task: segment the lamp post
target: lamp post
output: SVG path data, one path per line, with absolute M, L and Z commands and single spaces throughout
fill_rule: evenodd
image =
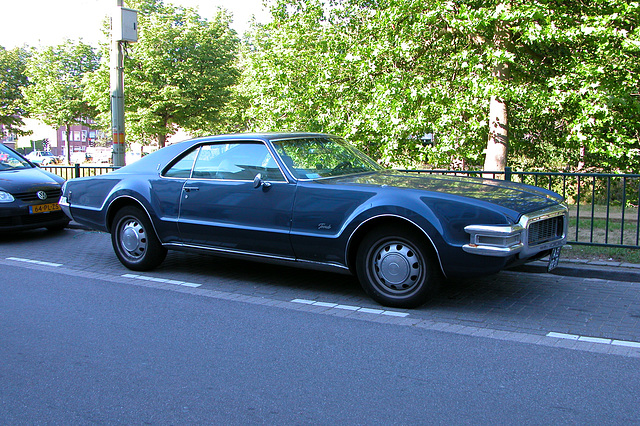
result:
M 123 52 L 123 42 L 137 42 L 137 11 L 123 8 L 123 0 L 116 0 L 116 9 L 112 18 L 112 23 L 110 69 L 110 81 L 113 149 L 112 158 L 114 166 L 120 167 L 125 165 L 125 150 L 124 99 L 124 75 Z

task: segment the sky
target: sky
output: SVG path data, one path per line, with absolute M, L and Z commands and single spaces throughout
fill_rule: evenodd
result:
M 65 39 L 77 40 L 81 38 L 84 42 L 97 47 L 99 41 L 104 37 L 101 31 L 103 18 L 116 7 L 117 0 L 0 0 L 0 46 L 9 49 L 25 45 L 34 46 L 48 46 L 61 44 Z M 226 9 L 232 13 L 233 17 L 232 27 L 241 35 L 248 29 L 251 18 L 255 16 L 258 22 L 267 22 L 269 15 L 262 5 L 263 0 L 165 0 L 164 3 L 197 8 L 201 17 L 207 19 L 215 15 L 218 8 Z M 128 3 L 124 0 L 125 8 Z

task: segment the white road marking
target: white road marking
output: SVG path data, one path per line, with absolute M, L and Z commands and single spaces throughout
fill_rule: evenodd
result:
M 551 337 L 561 339 L 565 339 L 569 340 L 595 343 L 607 345 L 620 346 L 631 347 L 636 348 L 640 348 L 640 342 L 617 340 L 606 338 L 593 337 L 553 332 L 549 332 L 546 337 Z
M 130 278 L 142 280 L 147 281 L 177 285 L 194 288 L 200 287 L 202 284 L 193 283 L 187 282 L 168 279 L 147 276 L 143 275 L 131 274 L 123 274 L 122 277 L 126 278 Z
M 64 265 L 62 264 L 35 260 L 22 258 L 14 257 L 8 257 L 5 259 L 16 261 L 34 264 L 45 266 L 59 267 Z
M 336 303 L 324 302 L 317 301 L 304 299 L 294 299 L 290 302 L 295 303 L 331 308 L 336 309 L 340 309 L 365 313 L 398 317 L 405 317 L 409 316 L 409 313 L 376 309 L 367 308 L 355 306 L 347 305 L 341 305 Z

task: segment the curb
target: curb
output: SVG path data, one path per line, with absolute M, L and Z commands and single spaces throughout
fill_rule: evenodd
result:
M 551 272 L 547 272 L 547 262 L 541 261 L 535 261 L 528 264 L 522 265 L 509 270 L 528 273 L 549 273 L 554 275 L 575 277 L 582 278 L 589 278 L 629 282 L 636 282 L 640 283 L 640 265 L 630 264 L 612 264 L 615 262 L 594 262 L 596 263 L 563 261 Z

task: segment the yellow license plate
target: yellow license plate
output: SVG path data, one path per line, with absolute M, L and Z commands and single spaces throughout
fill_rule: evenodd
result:
M 61 210 L 61 209 L 58 203 L 52 203 L 48 204 L 43 204 L 30 206 L 30 214 L 43 213 L 57 211 Z

